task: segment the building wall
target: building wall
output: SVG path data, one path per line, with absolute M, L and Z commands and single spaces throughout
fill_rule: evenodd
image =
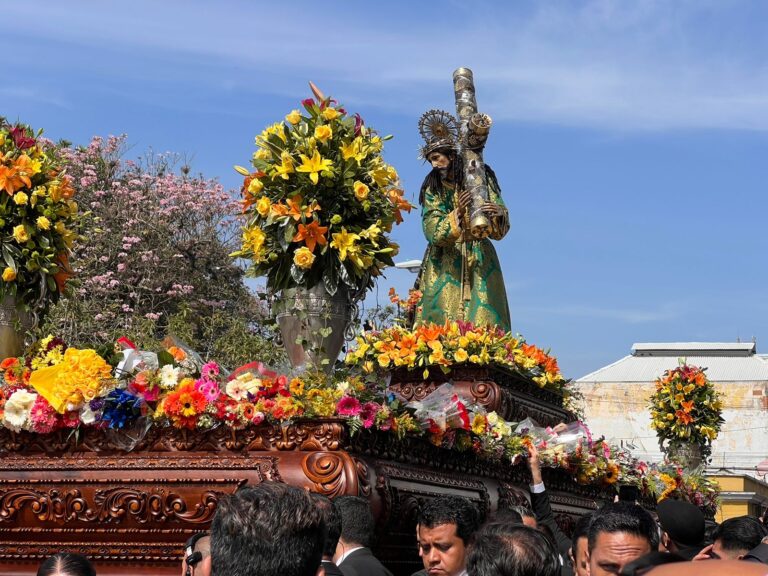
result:
M 714 518 L 719 522 L 738 516 L 748 515 L 760 517 L 768 505 L 768 484 L 745 475 L 729 476 L 716 475 L 709 477 L 718 483 L 722 491 L 721 496 L 721 504 Z
M 725 423 L 720 435 L 713 445 L 713 454 L 710 470 L 715 471 L 721 468 L 732 471 L 737 474 L 747 474 L 757 477 L 755 466 L 768 458 L 768 382 L 716 382 L 715 387 L 723 396 L 723 415 Z M 662 460 L 655 431 L 651 429 L 648 400 L 654 389 L 654 383 L 624 382 L 620 383 L 578 382 L 578 388 L 584 394 L 585 421 L 595 435 L 603 435 L 610 440 L 628 442 L 637 447 L 631 451 L 640 459 L 655 462 Z

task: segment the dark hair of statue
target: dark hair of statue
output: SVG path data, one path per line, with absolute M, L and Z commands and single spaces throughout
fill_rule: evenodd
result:
M 263 482 L 255 486 L 242 488 L 232 495 L 221 499 L 211 526 L 211 576 L 314 576 L 320 564 L 327 531 L 322 513 L 306 491 L 281 483 Z
M 438 152 L 447 156 L 451 162 L 450 169 L 452 172 L 452 180 L 458 190 L 462 188 L 464 181 L 464 167 L 462 157 L 453 150 L 447 149 L 439 149 L 432 152 Z M 442 192 L 443 188 L 442 179 L 438 168 L 433 168 L 428 174 L 422 184 L 419 197 L 419 204 L 423 206 L 425 197 L 426 190 L 429 189 L 435 192 Z M 486 173 L 490 185 L 492 183 L 496 190 L 500 190 L 495 172 L 486 163 L 485 167 Z
M 556 549 L 542 533 L 535 529 L 525 526 L 513 526 L 503 533 L 488 533 L 484 529 L 478 532 L 468 554 L 467 569 L 469 576 L 560 576 L 560 566 Z
M 39 567 L 37 572 L 37 576 L 51 576 L 55 575 L 76 576 L 96 576 L 95 569 L 87 558 L 81 554 L 65 552 L 60 552 L 46 559 Z
M 455 496 L 441 496 L 425 502 L 420 509 L 417 518 L 417 524 L 430 529 L 440 525 L 455 524 L 457 536 L 463 541 L 465 545 L 469 543 L 473 535 L 479 528 L 481 521 L 477 507 L 467 499 Z
M 347 544 L 354 544 L 369 548 L 373 545 L 375 524 L 368 500 L 364 498 L 356 496 L 341 496 L 335 499 L 334 503 L 341 517 L 341 537 Z

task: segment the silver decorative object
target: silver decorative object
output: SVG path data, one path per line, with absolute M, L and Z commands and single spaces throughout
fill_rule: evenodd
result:
M 689 470 L 695 470 L 703 465 L 702 445 L 690 442 L 672 441 L 663 449 L 668 459 L 672 462 L 676 463 Z
M 0 360 L 7 358 L 20 356 L 24 349 L 26 334 L 33 328 L 35 323 L 33 315 L 16 309 L 16 299 L 12 296 L 6 296 L 0 302 Z
M 490 201 L 483 155 L 483 151 L 492 123 L 490 117 L 478 112 L 472 71 L 467 68 L 459 68 L 453 74 L 454 90 L 459 126 L 461 149 L 464 165 L 464 177 L 465 187 L 471 191 L 472 201 L 469 210 L 470 229 L 473 237 L 479 239 L 487 237 L 491 231 L 491 223 L 482 210 L 483 204 Z
M 283 290 L 274 297 L 272 304 L 289 361 L 295 369 L 311 365 L 330 373 L 345 341 L 351 336 L 350 331 L 356 308 L 346 289 L 340 286 L 333 296 L 329 295 L 322 283 L 310 288 L 297 287 Z

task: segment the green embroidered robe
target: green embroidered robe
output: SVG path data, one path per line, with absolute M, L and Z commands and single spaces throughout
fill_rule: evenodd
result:
M 488 238 L 480 240 L 466 240 L 456 212 L 457 196 L 452 186 L 444 181 L 441 190 L 425 189 L 422 213 L 422 225 L 428 244 L 417 283 L 423 294 L 420 309 L 416 311 L 415 324 L 430 322 L 442 324 L 446 319 L 467 321 L 479 326 L 497 326 L 506 332 L 511 330 L 510 316 L 502 272 L 495 249 Z M 505 207 L 502 216 L 493 218 L 490 239 L 501 240 L 509 229 L 508 213 Z M 467 301 L 462 300 L 462 246 L 464 242 L 467 256 L 467 276 L 471 289 L 471 298 Z M 495 178 L 488 178 L 490 201 L 504 207 Z

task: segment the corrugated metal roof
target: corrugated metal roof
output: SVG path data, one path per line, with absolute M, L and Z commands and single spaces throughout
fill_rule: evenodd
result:
M 678 358 L 683 358 L 689 364 L 707 368 L 707 375 L 710 380 L 715 382 L 768 381 L 768 358 L 754 354 L 747 356 L 740 354 L 729 356 L 719 354 L 711 355 L 699 349 L 695 355 L 633 355 L 627 356 L 609 365 L 577 379 L 576 383 L 599 382 L 653 382 L 667 370 L 679 366 Z M 681 347 L 680 351 L 689 350 Z M 665 343 L 663 346 L 672 346 Z
M 739 342 L 735 343 L 701 342 L 679 342 L 675 343 L 633 343 L 632 350 L 634 354 L 650 355 L 679 355 L 682 351 L 691 354 L 705 351 L 709 354 L 714 355 L 731 355 L 735 354 L 746 355 L 753 355 L 756 351 L 756 343 L 752 342 L 743 343 Z

